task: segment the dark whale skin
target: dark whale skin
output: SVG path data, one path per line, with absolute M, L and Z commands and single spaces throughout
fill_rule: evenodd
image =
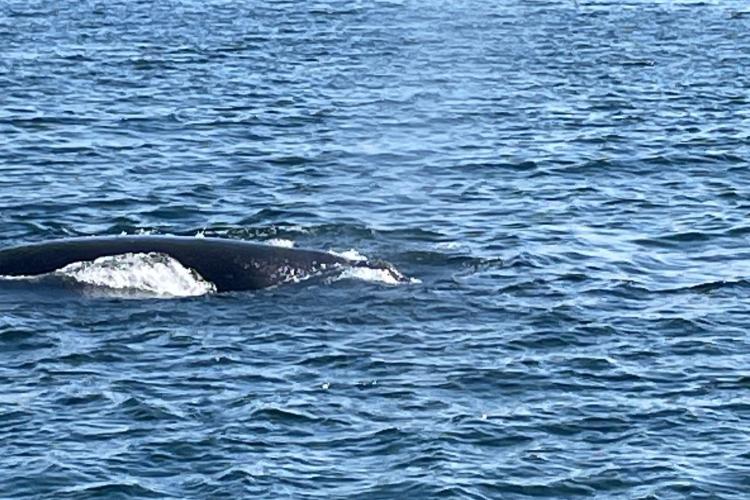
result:
M 261 289 L 286 281 L 295 276 L 302 276 L 332 268 L 356 264 L 344 258 L 326 252 L 292 248 L 286 248 L 228 239 L 162 236 L 128 236 L 124 237 L 95 237 L 64 239 L 26 245 L 0 250 L 0 276 L 33 276 L 53 272 L 75 262 L 90 261 L 101 257 L 132 253 L 158 253 L 167 255 L 199 273 L 203 278 L 213 283 L 219 292 Z

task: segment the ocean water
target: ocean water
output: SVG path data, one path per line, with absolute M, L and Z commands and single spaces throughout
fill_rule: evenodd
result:
M 71 290 L 7 279 L 0 284 L 0 498 L 747 498 L 750 485 L 750 6 L 745 1 L 525 0 L 262 2 L 6 0 L 0 3 L 0 247 L 85 235 L 156 234 L 230 238 L 341 252 L 389 261 L 412 282 L 399 284 L 365 273 L 244 293 L 217 294 L 173 262 L 131 262 L 70 270 Z

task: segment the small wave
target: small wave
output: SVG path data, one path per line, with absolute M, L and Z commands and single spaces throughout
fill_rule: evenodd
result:
M 722 279 L 718 280 L 675 287 L 655 290 L 658 293 L 680 293 L 684 292 L 707 293 L 727 288 L 744 287 L 748 286 L 750 283 L 747 279 Z
M 129 253 L 119 255 L 102 257 L 92 261 L 73 263 L 52 273 L 53 275 L 74 281 L 83 285 L 96 287 L 105 290 L 125 292 L 129 295 L 143 295 L 162 297 L 185 297 L 202 295 L 216 291 L 215 285 L 205 280 L 195 271 L 185 267 L 176 260 L 165 254 L 153 253 Z

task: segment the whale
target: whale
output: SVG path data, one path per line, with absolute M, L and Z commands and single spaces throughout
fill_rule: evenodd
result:
M 128 254 L 164 254 L 174 259 L 184 266 L 193 270 L 216 287 L 217 292 L 247 291 L 265 288 L 301 278 L 351 267 L 370 267 L 388 269 L 399 282 L 404 277 L 388 263 L 381 261 L 354 261 L 325 251 L 281 247 L 233 239 L 168 236 L 115 236 L 111 237 L 86 237 L 55 240 L 13 247 L 0 250 L 0 277 L 25 277 L 43 275 L 59 270 L 73 263 L 93 261 L 99 258 Z

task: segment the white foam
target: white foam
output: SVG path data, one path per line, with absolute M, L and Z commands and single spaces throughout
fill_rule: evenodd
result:
M 454 241 L 449 241 L 445 242 L 440 242 L 435 245 L 436 248 L 441 249 L 454 250 L 463 247 L 463 243 L 462 242 Z
M 0 280 L 11 281 L 31 281 L 39 279 L 41 277 L 38 275 L 0 275 Z
M 355 279 L 375 283 L 382 283 L 392 285 L 400 284 L 398 280 L 389 270 L 364 267 L 354 267 L 345 269 L 334 279 L 338 280 L 343 279 Z
M 55 275 L 71 279 L 83 284 L 116 291 L 125 291 L 160 297 L 185 297 L 202 295 L 216 291 L 215 285 L 205 280 L 193 270 L 185 267 L 179 262 L 167 255 L 156 253 L 128 253 L 120 255 L 102 257 L 93 261 L 73 263 L 53 273 Z
M 278 238 L 272 238 L 264 242 L 267 244 L 273 246 L 286 248 L 290 248 L 294 247 L 295 243 L 293 240 Z
M 370 267 L 349 267 L 342 270 L 340 274 L 334 278 L 334 281 L 345 279 L 355 279 L 368 282 L 392 285 L 397 285 L 407 283 L 416 284 L 422 282 L 414 278 L 406 278 L 404 275 L 394 268 Z
M 124 236 L 141 235 L 145 236 L 149 235 L 153 235 L 157 234 L 157 231 L 153 229 L 148 229 L 140 228 L 135 231 L 131 233 L 127 232 L 128 231 L 122 230 L 119 235 L 120 236 Z M 95 234 L 91 234 L 91 236 L 96 236 Z
M 344 258 L 351 261 L 358 262 L 362 262 L 368 260 L 367 257 L 361 254 L 355 249 L 351 249 L 341 252 L 334 251 L 332 250 L 328 250 L 328 253 Z
M 350 249 L 346 251 L 340 252 L 328 250 L 328 253 L 344 258 L 355 263 L 368 263 L 364 266 L 360 265 L 356 267 L 346 267 L 331 281 L 337 281 L 343 279 L 354 279 L 374 283 L 378 283 L 392 285 L 397 285 L 406 283 L 415 284 L 421 283 L 420 279 L 412 278 L 408 278 L 391 265 L 383 266 L 373 263 L 369 266 L 368 258 L 355 249 Z

